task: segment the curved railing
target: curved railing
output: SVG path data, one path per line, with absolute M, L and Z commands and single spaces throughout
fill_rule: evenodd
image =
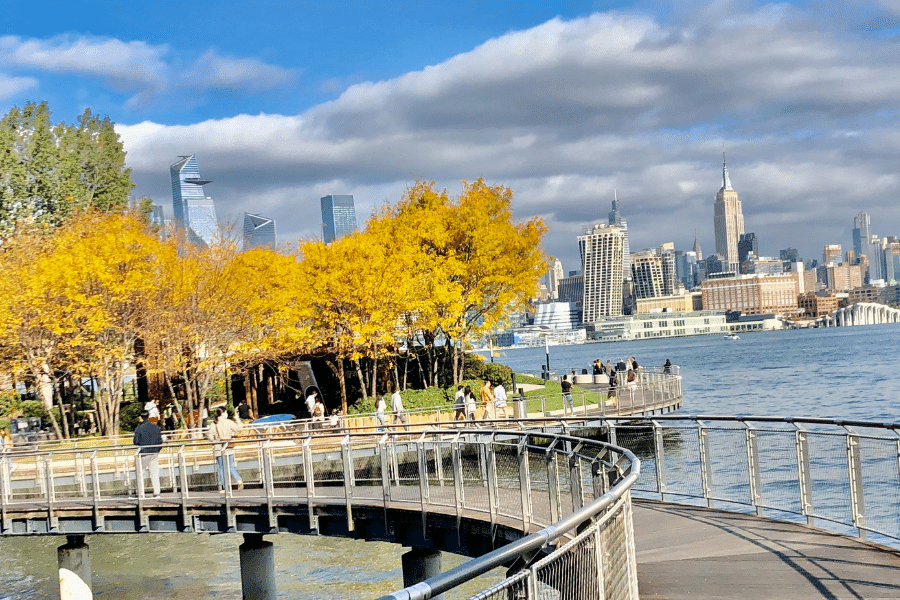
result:
M 370 507 L 422 513 L 422 523 L 434 512 L 520 531 L 524 538 L 487 555 L 478 557 L 416 588 L 420 592 L 399 592 L 393 598 L 427 598 L 421 590 L 445 590 L 499 565 L 519 564 L 521 571 L 496 589 L 555 589 L 565 598 L 572 589 L 594 589 L 601 580 L 610 597 L 637 597 L 636 574 L 629 491 L 640 471 L 633 453 L 599 441 L 540 431 L 443 429 L 411 433 L 394 431 L 379 435 L 318 433 L 236 441 L 233 449 L 244 489 L 238 490 L 225 468 L 226 492 L 217 494 L 216 449 L 205 440 L 166 445 L 160 456 L 161 498 L 151 498 L 150 481 L 142 475 L 135 448 L 106 446 L 49 452 L 24 452 L 0 461 L 0 505 L 3 535 L 44 533 L 61 535 L 133 531 L 215 531 L 209 508 L 218 506 L 223 531 L 256 531 L 265 534 L 277 529 L 286 502 L 302 507 L 298 513 L 309 517 L 309 530 L 315 530 L 322 506 L 343 508 L 349 532 L 354 530 L 355 511 Z
M 633 489 L 635 496 L 692 504 L 702 503 L 717 509 L 748 512 L 782 520 L 801 521 L 844 534 L 855 534 L 900 548 L 900 425 L 847 420 L 768 417 L 677 416 L 667 415 L 650 419 L 606 420 L 612 442 L 631 450 L 642 460 L 642 476 Z

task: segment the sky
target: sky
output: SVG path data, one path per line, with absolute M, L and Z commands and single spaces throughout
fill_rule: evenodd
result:
M 548 228 L 544 252 L 561 260 L 566 271 L 580 268 L 576 239 L 584 227 L 605 221 L 617 193 L 633 251 L 674 242 L 676 249 L 690 250 L 696 235 L 706 255 L 714 252 L 713 201 L 722 183 L 722 152 L 726 153 L 731 181 L 742 202 L 746 232 L 756 232 L 761 256 L 777 256 L 780 248 L 797 247 L 804 259 L 820 259 L 825 243 L 852 249 L 853 216 L 868 212 L 873 234 L 900 235 L 900 0 L 773 3 L 746 1 L 691 2 L 554 0 L 511 2 L 367 0 L 147 3 L 137 11 L 111 1 L 57 3 L 1 1 L 0 31 L 0 112 L 30 101 L 48 101 L 55 121 L 73 121 L 87 108 L 116 122 L 136 184 L 134 196 L 147 195 L 172 216 L 169 164 L 194 152 L 221 221 L 239 226 L 245 211 L 275 219 L 280 242 L 321 237 L 320 196 L 353 193 L 361 224 L 377 207 L 398 201 L 412 182 L 424 178 L 457 195 L 464 179 L 511 187 L 515 219 L 542 218 Z

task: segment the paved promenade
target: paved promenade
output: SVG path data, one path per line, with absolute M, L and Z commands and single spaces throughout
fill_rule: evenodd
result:
M 749 516 L 691 507 L 683 507 L 644 501 L 635 501 L 634 521 L 636 540 L 640 599 L 707 600 L 713 599 L 746 600 L 866 599 L 900 599 L 900 553 L 885 550 L 854 539 L 816 530 L 800 525 L 787 524 Z

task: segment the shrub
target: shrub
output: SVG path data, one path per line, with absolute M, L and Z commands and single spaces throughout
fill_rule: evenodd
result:
M 43 402 L 31 400 L 32 401 L 26 401 L 21 404 L 21 412 L 23 417 L 38 417 L 44 420 L 49 420 L 49 415 L 42 403 Z
M 119 429 L 121 433 L 133 432 L 137 425 L 139 416 L 143 408 L 142 404 L 136 401 L 125 404 L 124 402 L 121 406 L 119 417 Z
M 7 416 L 12 416 L 16 414 L 21 410 L 22 402 L 17 390 L 5 390 L 0 392 L 0 415 Z
M 507 384 L 511 383 L 512 370 L 509 366 L 498 363 L 485 363 L 483 371 L 482 379 L 489 379 L 495 386 L 498 381 Z

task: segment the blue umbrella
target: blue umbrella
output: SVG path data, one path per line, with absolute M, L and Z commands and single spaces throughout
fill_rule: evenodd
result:
M 255 420 L 250 425 L 255 428 L 259 427 L 259 428 L 263 429 L 269 426 L 281 424 L 287 422 L 296 420 L 296 417 L 292 414 L 277 414 L 273 415 L 268 415 Z

